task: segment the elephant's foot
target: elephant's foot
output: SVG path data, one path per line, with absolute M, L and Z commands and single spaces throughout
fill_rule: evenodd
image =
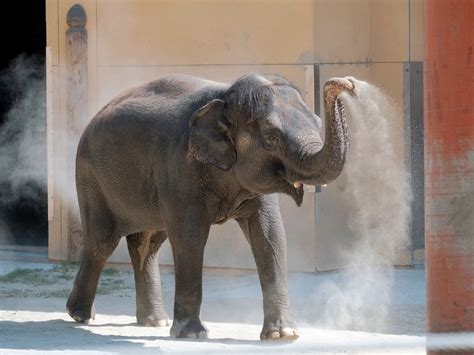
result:
M 206 339 L 207 339 L 208 330 L 201 322 L 200 320 L 196 319 L 187 318 L 179 320 L 174 319 L 170 333 L 171 337 L 178 338 Z
M 67 311 L 70 316 L 76 321 L 81 323 L 88 324 L 90 323 L 90 321 L 95 319 L 95 308 L 93 304 L 92 307 L 88 307 L 80 306 L 71 302 L 68 301 L 67 306 Z
M 139 325 L 151 327 L 163 327 L 171 325 L 171 321 L 166 312 L 162 304 L 162 303 L 157 304 L 153 304 L 150 302 L 141 302 L 139 299 L 137 302 L 137 313 L 136 311 L 137 322 Z
M 262 331 L 260 335 L 261 340 L 288 340 L 292 341 L 298 339 L 299 333 L 297 329 L 293 323 L 284 318 L 274 319 L 276 320 L 265 321 Z
M 151 314 L 143 314 L 137 313 L 137 323 L 143 326 L 152 327 L 165 327 L 171 325 L 171 321 L 165 311 L 161 311 L 159 312 L 154 312 Z

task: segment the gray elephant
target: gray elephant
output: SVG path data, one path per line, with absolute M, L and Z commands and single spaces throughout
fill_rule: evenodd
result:
M 288 317 L 286 239 L 276 193 L 288 193 L 300 206 L 303 198 L 303 184 L 322 185 L 334 180 L 340 173 L 346 159 L 348 146 L 347 129 L 342 103 L 338 96 L 343 90 L 353 94 L 354 85 L 351 79 L 332 78 L 324 85 L 324 100 L 327 120 L 324 146 L 321 137 L 321 120 L 305 104 L 298 90 L 282 77 L 274 75 L 245 75 L 230 85 L 184 75 L 172 75 L 127 91 L 106 105 L 87 126 L 79 142 L 76 163 L 76 182 L 84 239 L 84 248 L 80 267 L 67 303 L 68 312 L 74 320 L 87 323 L 94 316 L 93 303 L 101 270 L 122 236 L 126 237 L 135 275 L 137 318 L 139 325 L 164 326 L 170 323 L 163 306 L 157 256 L 159 247 L 168 237 L 173 251 L 176 282 L 173 322 L 170 333 L 176 338 L 207 338 L 207 329 L 200 321 L 200 309 L 202 297 L 202 274 L 204 249 L 211 225 L 233 219 L 238 222 L 250 245 L 257 267 L 263 294 L 264 321 L 260 339 L 297 339 L 298 331 Z

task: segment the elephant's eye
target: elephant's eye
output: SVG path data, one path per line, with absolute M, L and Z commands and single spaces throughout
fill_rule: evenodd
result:
M 277 134 L 273 132 L 272 132 L 264 135 L 264 147 L 269 150 L 271 150 L 275 149 L 279 141 L 279 138 Z

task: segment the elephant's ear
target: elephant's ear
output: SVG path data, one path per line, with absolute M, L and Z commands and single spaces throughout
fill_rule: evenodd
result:
M 195 111 L 190 120 L 189 125 L 191 130 L 188 145 L 188 156 L 203 162 L 211 164 L 222 170 L 228 170 L 233 166 L 236 161 L 236 154 L 235 147 L 230 132 L 230 124 L 224 116 L 224 101 L 218 99 L 214 99 L 204 106 Z

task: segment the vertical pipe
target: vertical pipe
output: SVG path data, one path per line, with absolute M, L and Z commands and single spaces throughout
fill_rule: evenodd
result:
M 409 229 L 412 253 L 412 260 L 413 264 L 419 263 L 422 259 L 419 255 L 420 251 L 424 252 L 424 179 L 423 158 L 424 160 L 423 141 L 423 62 L 409 62 L 404 64 L 403 93 L 404 112 L 405 164 L 405 168 L 409 173 L 412 195 L 411 208 L 412 214 Z
M 53 114 L 53 101 L 52 96 L 53 96 L 52 73 L 52 51 L 51 47 L 46 47 L 46 94 L 47 127 L 47 175 L 48 197 L 48 224 L 53 220 L 53 205 L 54 201 L 53 190 L 53 148 L 52 143 L 53 134 L 52 130 Z
M 321 117 L 321 93 L 320 72 L 320 65 L 318 64 L 314 64 L 313 69 L 314 77 L 313 81 L 314 85 L 314 91 L 313 89 L 314 97 L 314 113 L 320 117 Z M 315 186 L 315 192 L 317 193 L 321 192 L 321 186 Z M 316 196 L 315 198 L 315 207 L 316 205 Z
M 427 328 L 429 332 L 451 332 L 474 331 L 474 26 L 474 0 L 425 0 L 425 47 L 424 96 L 425 116 L 424 120 L 425 134 L 425 238 L 427 301 Z M 455 354 L 451 351 L 443 353 Z
M 67 111 L 67 133 L 69 142 L 76 142 L 83 130 L 87 121 L 88 108 L 88 104 L 87 100 L 88 96 L 87 53 L 87 31 L 85 27 L 87 20 L 86 14 L 84 9 L 80 4 L 76 4 L 69 9 L 67 16 L 67 23 L 69 27 L 66 33 L 66 51 L 67 85 L 66 101 Z M 82 249 L 82 238 L 81 227 L 79 219 L 79 214 L 76 207 L 70 203 L 67 207 L 68 220 L 67 218 L 68 241 L 69 249 L 68 254 L 70 260 L 78 260 Z M 76 145 L 71 143 L 67 148 L 68 178 L 72 183 L 71 188 L 75 188 L 75 180 L 74 175 L 75 167 Z

